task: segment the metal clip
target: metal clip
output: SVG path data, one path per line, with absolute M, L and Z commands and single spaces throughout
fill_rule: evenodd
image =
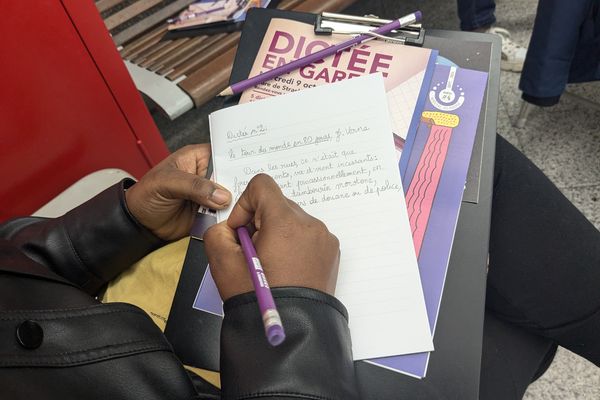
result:
M 316 35 L 331 35 L 335 34 L 354 35 L 366 34 L 389 42 L 417 46 L 422 46 L 424 39 L 425 31 L 420 24 L 413 24 L 397 31 L 393 31 L 387 36 L 371 32 L 370 31 L 375 28 L 390 22 L 392 20 L 381 19 L 372 15 L 361 17 L 335 13 L 323 12 L 316 16 L 314 31 Z

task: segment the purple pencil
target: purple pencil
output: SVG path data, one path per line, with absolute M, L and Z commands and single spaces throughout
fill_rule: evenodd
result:
M 241 81 L 230 86 L 222 91 L 218 96 L 226 96 L 240 93 L 249 88 L 276 77 L 300 68 L 312 63 L 318 61 L 357 44 L 374 38 L 373 34 L 382 35 L 420 21 L 422 17 L 421 11 L 417 11 L 395 20 L 391 22 L 371 31 L 371 34 L 363 34 L 336 45 L 331 46 L 309 55 L 245 80 Z
M 275 304 L 265 275 L 253 244 L 246 227 L 243 226 L 236 229 L 247 264 L 254 287 L 268 342 L 273 346 L 277 346 L 283 342 L 285 338 L 285 334 L 280 317 Z

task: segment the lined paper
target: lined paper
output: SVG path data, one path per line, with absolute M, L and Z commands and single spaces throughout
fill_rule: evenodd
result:
M 322 220 L 340 241 L 341 256 L 336 295 L 349 310 L 354 360 L 429 351 L 433 348 L 418 270 L 395 153 L 388 107 L 382 77 L 374 74 L 221 110 L 210 115 L 210 123 L 215 179 L 230 190 L 236 201 L 256 173 L 267 173 L 276 180 L 285 194 L 309 213 Z M 219 221 L 227 218 L 232 208 L 218 212 Z

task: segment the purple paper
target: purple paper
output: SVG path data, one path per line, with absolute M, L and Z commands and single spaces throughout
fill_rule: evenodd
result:
M 484 93 L 487 81 L 487 73 L 442 65 L 436 65 L 431 84 L 429 95 L 423 112 L 440 112 L 458 117 L 458 125 L 452 129 L 439 180 L 431 208 L 422 212 L 429 212 L 426 228 L 418 254 L 418 262 L 431 331 L 434 334 L 451 250 L 475 136 Z M 402 177 L 403 187 L 408 191 L 422 158 L 427 156 L 429 135 L 437 128 L 432 120 L 421 120 L 408 155 L 403 153 L 403 157 L 409 156 Z M 423 378 L 426 374 L 429 358 L 429 352 L 375 359 L 368 361 L 377 365 L 413 376 Z
M 193 308 L 202 311 L 214 314 L 223 318 L 223 304 L 215 283 L 210 272 L 210 268 L 207 268 L 193 304 Z

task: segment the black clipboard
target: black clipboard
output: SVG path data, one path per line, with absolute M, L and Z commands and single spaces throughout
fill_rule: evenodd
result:
M 363 398 L 392 399 L 403 398 L 418 399 L 451 398 L 462 399 L 477 399 L 479 395 L 479 373 L 481 366 L 481 357 L 486 276 L 485 267 L 487 259 L 496 132 L 496 121 L 500 83 L 500 38 L 495 35 L 426 29 L 423 46 L 439 50 L 440 55 L 452 61 L 460 67 L 488 72 L 488 83 L 485 94 L 469 171 L 447 277 L 434 339 L 435 350 L 430 359 L 427 376 L 421 380 L 397 373 L 363 362 L 355 363 Z M 251 10 L 247 17 L 231 74 L 230 85 L 247 78 L 270 22 L 274 18 L 290 19 L 314 25 L 316 18 L 315 14 L 275 10 Z M 423 26 L 428 22 L 425 15 Z
M 435 350 L 432 354 L 427 376 L 420 380 L 390 371 L 362 362 L 357 362 L 356 369 L 363 398 L 394 399 L 398 398 L 427 399 L 439 398 L 443 392 L 445 398 L 478 399 L 485 295 L 486 266 L 491 208 L 491 199 L 500 71 L 500 39 L 492 35 L 449 31 L 427 30 L 423 46 L 438 49 L 441 55 L 455 62 L 457 66 L 488 72 L 488 81 L 474 149 L 468 179 L 476 182 L 475 189 L 465 193 L 460 215 L 434 339 Z M 253 9 L 248 13 L 240 40 L 230 79 L 230 84 L 238 82 L 248 77 L 264 35 L 272 18 L 283 18 L 314 24 L 316 18 L 315 14 L 266 9 Z M 194 360 L 193 366 L 218 371 L 219 347 L 213 344 L 219 333 L 206 331 L 214 328 L 214 315 L 204 314 L 192 317 L 202 319 L 198 321 L 182 320 L 199 327 L 188 335 L 196 342 L 188 347 L 174 343 L 175 352 L 183 360 Z M 195 252 L 204 252 L 201 244 L 191 243 L 184 265 L 184 270 L 202 258 Z M 465 336 L 465 330 L 469 330 L 470 336 Z M 167 330 L 172 322 L 170 315 Z M 204 340 L 205 333 L 209 335 L 208 340 Z
M 165 335 L 172 346 L 175 353 L 184 365 L 216 371 L 219 369 L 219 347 L 222 318 L 212 314 L 197 310 L 192 307 L 199 287 L 207 267 L 208 263 L 204 249 L 204 243 L 196 239 L 191 239 L 184 262 L 182 270 L 165 329 Z
M 501 39 L 495 35 L 426 29 L 422 47 L 437 49 L 440 55 L 452 61 L 460 67 L 488 72 L 488 82 L 484 98 L 462 204 L 434 341 L 436 350 L 431 355 L 427 376 L 420 380 L 363 362 L 355 363 L 363 398 L 392 399 L 402 398 L 421 399 L 447 398 L 478 399 L 481 357 L 486 275 L 485 268 L 487 258 L 495 146 L 496 122 L 499 93 Z M 231 84 L 247 79 L 271 19 L 276 18 L 290 19 L 314 25 L 317 17 L 313 14 L 276 10 L 252 10 L 247 17 L 238 48 L 230 79 Z M 469 330 L 472 336 L 464 336 L 465 329 Z
M 198 310 L 193 307 L 199 289 L 208 267 L 208 259 L 205 252 L 203 241 L 195 237 L 193 232 L 189 244 L 165 329 L 165 335 L 172 346 L 175 353 L 185 365 L 215 371 L 219 371 L 219 352 L 222 318 L 213 314 Z M 207 215 L 198 214 L 195 225 L 202 225 L 201 220 L 205 218 L 215 218 Z

